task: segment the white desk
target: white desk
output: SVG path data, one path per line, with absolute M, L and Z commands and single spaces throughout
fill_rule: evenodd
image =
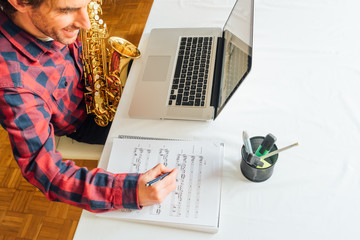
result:
M 170 121 L 132 119 L 128 117 L 129 105 L 142 60 L 137 60 L 134 64 L 112 128 L 99 163 L 100 167 L 106 167 L 112 143 L 111 138 L 120 134 L 201 139 L 219 139 L 225 143 L 225 151 L 220 228 L 218 234 L 208 234 L 149 225 L 101 218 L 84 210 L 74 239 L 256 239 L 357 239 L 360 234 L 359 222 L 360 210 L 360 158 L 357 150 L 360 143 L 360 18 L 358 13 L 360 0 L 307 0 L 303 1 L 287 0 L 255 0 L 255 8 L 253 66 L 251 72 L 217 120 L 212 122 Z M 154 27 L 222 26 L 234 0 L 155 0 L 139 48 L 145 50 L 149 31 Z M 297 141 L 301 146 L 280 154 L 272 177 L 264 183 L 252 183 L 245 179 L 239 169 L 242 130 L 247 130 L 250 136 L 272 134 L 278 137 L 277 146 L 282 147 Z M 187 17 L 179 22 L 180 16 L 187 16 L 197 12 L 197 17 Z

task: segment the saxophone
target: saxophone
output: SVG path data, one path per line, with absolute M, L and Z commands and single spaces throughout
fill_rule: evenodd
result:
M 126 82 L 128 67 L 130 60 L 138 58 L 142 55 L 136 46 L 124 39 L 117 37 L 109 37 L 107 27 L 99 15 L 102 15 L 102 0 L 92 0 L 88 5 L 88 13 L 91 25 L 90 30 L 80 30 L 80 40 L 83 45 L 82 56 L 82 60 L 84 71 L 85 91 L 84 96 L 87 114 L 93 114 L 96 124 L 103 127 L 108 125 L 113 119 L 123 90 Z

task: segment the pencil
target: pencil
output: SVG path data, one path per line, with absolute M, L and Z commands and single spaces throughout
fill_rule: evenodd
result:
M 151 186 L 155 184 L 157 182 L 161 180 L 171 173 L 172 172 L 168 172 L 158 177 L 153 180 L 150 181 L 145 184 L 145 186 Z
M 298 142 L 295 143 L 285 147 L 269 153 L 265 155 L 260 157 L 261 160 L 272 156 L 276 154 L 278 154 L 278 153 L 293 147 L 296 146 L 300 145 L 298 143 Z

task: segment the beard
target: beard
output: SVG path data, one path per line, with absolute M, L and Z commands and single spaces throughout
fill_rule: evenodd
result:
M 65 45 L 69 45 L 75 41 L 79 32 L 79 28 L 72 25 L 62 28 L 56 28 L 56 23 L 49 21 L 49 17 L 44 15 L 39 11 L 34 11 L 31 20 L 33 24 L 37 29 L 39 31 L 45 35 L 45 36 L 50 37 L 56 41 L 57 41 Z

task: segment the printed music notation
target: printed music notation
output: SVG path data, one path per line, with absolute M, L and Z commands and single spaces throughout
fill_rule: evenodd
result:
M 142 208 L 141 210 L 127 211 L 116 211 L 100 214 L 102 216 L 145 221 L 159 223 L 166 225 L 170 223 L 188 227 L 192 225 L 196 228 L 204 228 L 217 229 L 219 216 L 220 203 L 223 145 L 219 143 L 196 141 L 171 141 L 173 140 L 130 138 L 115 138 L 107 170 L 113 172 L 138 172 L 143 173 L 155 166 L 156 164 L 161 163 L 170 168 L 178 168 L 177 181 L 177 188 L 160 204 Z

